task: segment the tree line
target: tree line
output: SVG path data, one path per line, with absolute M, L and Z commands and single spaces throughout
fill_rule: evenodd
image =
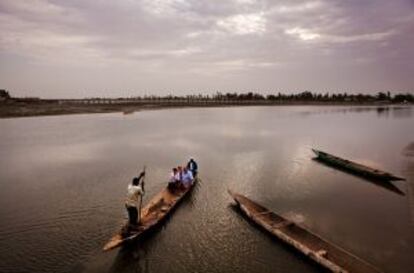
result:
M 132 97 L 132 99 L 158 100 L 217 100 L 221 101 L 225 100 L 232 101 L 299 101 L 313 102 L 311 101 L 320 102 L 377 102 L 379 101 L 401 103 L 406 102 L 414 103 L 414 95 L 410 93 L 401 93 L 391 94 L 391 92 L 379 92 L 376 94 L 349 94 L 345 92 L 343 93 L 314 93 L 310 91 L 305 91 L 294 94 L 287 94 L 281 93 L 264 95 L 259 93 L 251 92 L 242 93 L 230 92 L 225 93 L 217 92 L 211 95 L 206 94 L 179 96 L 175 95 L 157 96 L 153 95 L 145 96 Z
M 308 91 L 305 91 L 293 94 L 277 93 L 264 95 L 259 93 L 253 92 L 238 93 L 236 92 L 217 92 L 213 94 L 184 95 L 180 96 L 176 95 L 163 95 L 165 96 L 150 95 L 112 98 L 88 97 L 83 99 L 90 100 L 127 100 L 138 101 L 142 100 L 161 101 L 241 101 L 245 101 L 294 102 L 356 102 L 358 103 L 369 102 L 414 103 L 414 95 L 408 92 L 391 94 L 391 92 L 379 92 L 375 94 L 364 94 L 360 93 L 356 94 L 340 93 L 319 93 Z M 0 96 L 4 99 L 20 99 L 11 97 L 9 92 L 3 89 L 0 89 Z M 34 100 L 41 100 L 38 98 L 19 98 L 21 99 Z M 54 101 L 52 100 L 43 100 L 46 101 Z

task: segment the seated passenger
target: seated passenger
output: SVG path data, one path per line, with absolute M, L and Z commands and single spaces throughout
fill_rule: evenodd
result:
M 181 183 L 182 181 L 183 168 L 180 166 L 178 166 L 177 169 L 177 179 L 175 179 Z
M 168 189 L 173 190 L 177 188 L 180 182 L 180 178 L 179 175 L 178 170 L 177 168 L 173 168 L 168 182 Z
M 191 186 L 193 182 L 194 178 L 191 172 L 185 167 L 183 170 L 181 183 L 182 183 L 185 188 L 187 188 Z

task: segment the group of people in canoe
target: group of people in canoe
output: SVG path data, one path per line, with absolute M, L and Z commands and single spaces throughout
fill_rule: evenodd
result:
M 145 193 L 144 184 L 145 171 L 142 171 L 138 177 L 134 177 L 131 184 L 128 185 L 125 206 L 128 213 L 129 223 L 130 226 L 136 226 L 140 223 L 141 213 L 140 213 L 142 202 L 142 198 Z M 173 192 L 176 190 L 189 188 L 193 183 L 198 171 L 198 166 L 194 159 L 191 158 L 184 168 L 179 166 L 173 169 L 168 182 L 168 189 Z
M 198 167 L 197 163 L 191 158 L 190 160 L 185 167 L 179 166 L 175 168 L 173 168 L 168 182 L 168 190 L 173 191 L 177 189 L 188 188 L 192 185 L 194 181 L 194 177 L 197 175 Z

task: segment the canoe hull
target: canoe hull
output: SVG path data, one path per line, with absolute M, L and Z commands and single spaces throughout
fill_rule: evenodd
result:
M 380 170 L 376 169 L 348 160 L 327 153 L 316 149 L 312 149 L 316 156 L 316 159 L 323 162 L 327 164 L 364 177 L 371 179 L 386 181 L 390 181 L 405 180 L 405 179 Z
M 135 241 L 149 233 L 165 220 L 174 210 L 183 198 L 190 193 L 198 182 L 198 178 L 195 178 L 192 186 L 186 189 L 180 189 L 172 192 L 167 188 L 164 189 L 150 200 L 150 201 L 142 210 L 141 224 L 135 229 L 126 233 L 125 230 L 128 230 L 128 223 L 126 223 L 121 227 L 120 231 L 116 234 L 107 242 L 103 248 L 104 251 L 108 251 L 121 246 Z
M 240 209 L 248 218 L 267 231 L 272 235 L 300 252 L 324 268 L 332 272 L 341 273 L 347 272 L 360 273 L 379 273 L 380 271 L 371 265 L 341 248 L 330 243 L 320 237 L 297 224 L 288 220 L 258 204 L 242 195 L 228 191 L 233 198 Z

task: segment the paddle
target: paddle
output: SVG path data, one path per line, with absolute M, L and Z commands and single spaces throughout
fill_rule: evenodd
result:
M 141 183 L 143 192 L 145 193 L 144 184 L 145 186 L 145 181 L 144 181 L 146 173 L 146 167 L 144 164 L 143 170 L 144 174 L 142 178 L 142 182 Z M 143 195 L 140 199 L 139 209 L 139 213 L 138 211 L 140 217 L 139 218 L 141 221 L 141 215 L 142 217 L 141 213 L 142 203 Z

